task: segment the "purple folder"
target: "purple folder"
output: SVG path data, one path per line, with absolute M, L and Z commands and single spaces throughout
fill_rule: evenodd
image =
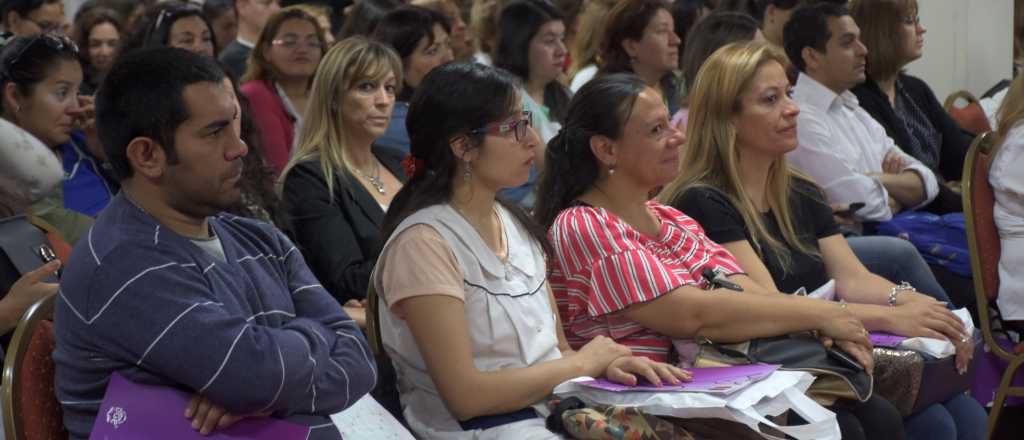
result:
M 241 439 L 264 440 L 306 440 L 311 430 L 307 427 L 267 417 L 244 419 L 225 429 L 216 431 L 205 437 L 191 427 L 191 420 L 184 417 L 184 412 L 191 397 L 189 393 L 173 388 L 133 383 L 116 372 L 112 375 L 89 440 L 147 439 L 152 440 L 236 440 Z
M 693 380 L 689 382 L 684 382 L 679 385 L 664 384 L 660 387 L 646 383 L 642 383 L 635 386 L 624 385 L 600 379 L 577 382 L 582 385 L 609 391 L 672 392 L 670 391 L 721 393 L 731 393 L 766 377 L 779 368 L 779 365 L 765 364 L 751 364 L 727 367 L 705 368 L 692 368 L 686 369 L 693 374 Z
M 869 337 L 873 346 L 884 347 L 898 347 L 900 343 L 906 339 L 906 337 L 884 333 L 878 333 L 872 332 Z

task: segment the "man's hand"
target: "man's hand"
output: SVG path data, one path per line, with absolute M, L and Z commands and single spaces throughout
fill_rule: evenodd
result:
M 367 325 L 366 316 L 367 310 L 366 308 L 367 300 L 358 300 L 352 299 L 343 304 L 343 309 L 357 324 L 362 329 L 366 329 Z
M 883 172 L 887 174 L 900 174 L 904 169 L 910 165 L 910 164 L 903 156 L 892 151 L 889 151 L 883 160 L 882 167 Z
M 840 213 L 844 213 L 849 211 L 849 204 L 829 204 L 832 211 L 834 220 L 837 224 L 847 226 L 852 226 L 856 224 L 856 222 L 852 215 L 840 215 Z
M 894 216 L 903 210 L 903 205 L 898 201 L 894 198 L 890 196 L 888 200 L 888 204 L 891 211 Z
M 205 397 L 197 394 L 190 401 L 185 413 L 185 417 L 192 420 L 192 428 L 199 431 L 203 435 L 208 435 L 215 430 L 228 427 L 244 418 L 244 416 L 233 415 L 229 413 L 221 406 L 214 403 Z

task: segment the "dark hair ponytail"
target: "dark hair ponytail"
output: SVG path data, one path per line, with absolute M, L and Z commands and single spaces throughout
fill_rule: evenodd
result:
M 415 167 L 408 180 L 392 201 L 382 223 L 382 243 L 388 239 L 400 223 L 415 212 L 427 207 L 448 202 L 451 196 L 459 160 L 452 152 L 449 141 L 459 135 L 466 135 L 474 148 L 482 142 L 483 135 L 467 135 L 472 130 L 500 121 L 514 111 L 518 100 L 517 79 L 504 70 L 471 62 L 456 62 L 437 67 L 425 77 L 410 101 L 406 124 L 410 139 L 411 157 L 406 159 Z M 547 251 L 549 247 L 544 230 L 538 227 L 518 206 L 498 200 L 522 224 L 529 230 L 531 236 Z
M 598 178 L 600 167 L 597 159 L 591 151 L 590 140 L 593 136 L 600 135 L 613 139 L 620 138 L 625 124 L 631 112 L 637 97 L 646 86 L 640 78 L 632 74 L 610 74 L 595 78 L 582 87 L 570 102 L 565 123 L 559 133 L 549 141 L 545 157 L 544 168 L 537 186 L 538 199 L 534 212 L 534 219 L 546 229 L 550 228 L 558 214 L 589 189 Z

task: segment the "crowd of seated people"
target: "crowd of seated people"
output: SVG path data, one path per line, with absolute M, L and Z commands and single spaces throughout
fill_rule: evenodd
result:
M 88 0 L 70 15 L 63 0 L 0 0 L 0 218 L 24 220 L 48 235 L 60 258 L 0 283 L 0 351 L 30 305 L 54 295 L 55 392 L 70 439 L 88 439 L 111 376 L 183 390 L 192 396 L 185 416 L 196 430 L 208 435 L 248 418 L 273 417 L 310 427 L 310 439 L 341 438 L 329 417 L 365 398 L 377 399 L 419 439 L 565 439 L 542 417 L 556 385 L 583 375 L 625 384 L 676 384 L 690 380 L 701 342 L 732 343 L 810 331 L 867 372 L 876 370 L 869 331 L 950 341 L 957 374 L 969 372 L 979 343 L 953 309 L 976 306 L 971 281 L 927 262 L 911 242 L 876 232 L 902 213 L 962 213 L 960 180 L 973 138 L 944 110 L 927 82 L 904 69 L 922 56 L 925 33 L 918 0 L 363 0 L 336 2 L 289 0 Z M 1014 79 L 997 113 L 991 179 L 1001 243 L 999 312 L 1007 330 L 1024 333 L 1024 282 L 1018 272 L 1024 217 L 1024 127 L 1024 78 Z M 985 439 L 985 404 L 962 392 L 907 414 L 877 391 L 868 398 L 828 401 L 843 438 Z M 691 418 L 676 425 L 715 438 L 757 438 L 753 430 Z M 834 301 L 796 294 L 834 288 Z M 709 281 L 709 271 L 741 293 Z M 383 354 L 371 349 L 377 330 Z

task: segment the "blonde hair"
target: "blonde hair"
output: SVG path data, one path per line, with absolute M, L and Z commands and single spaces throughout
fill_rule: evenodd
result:
M 659 193 L 659 201 L 670 203 L 692 187 L 708 187 L 721 189 L 741 214 L 752 239 L 752 245 L 760 256 L 764 256 L 762 246 L 768 246 L 778 257 L 782 267 L 788 270 L 792 260 L 789 250 L 777 239 L 769 233 L 762 215 L 756 207 L 741 181 L 739 166 L 741 152 L 736 142 L 737 134 L 733 119 L 742 109 L 742 99 L 761 66 L 774 62 L 785 67 L 788 63 L 786 56 L 768 43 L 753 41 L 729 43 L 712 54 L 699 71 L 691 95 L 687 139 L 682 152 L 679 175 Z M 794 179 L 811 181 L 789 167 L 784 156 L 776 159 L 770 167 L 766 189 L 767 201 L 786 243 L 804 253 L 819 255 L 817 250 L 800 239 L 795 230 L 789 197 Z
M 318 158 L 328 187 L 328 192 L 333 200 L 333 186 L 336 175 L 353 175 L 348 153 L 350 146 L 341 117 L 338 97 L 366 80 L 381 81 L 391 72 L 398 86 L 402 84 L 402 66 L 400 58 L 390 47 L 362 36 L 353 36 L 340 41 L 327 52 L 320 64 L 315 75 L 307 111 L 298 139 L 298 145 L 279 179 L 278 188 L 279 193 L 287 175 L 298 163 Z
M 498 17 L 504 0 L 475 0 L 471 8 L 469 28 L 473 36 L 473 43 L 475 50 L 493 56 L 493 52 L 495 48 L 498 32 Z
M 615 5 L 615 0 L 590 0 L 585 7 L 579 18 L 579 27 L 573 41 L 571 52 L 572 62 L 568 75 L 571 79 L 582 69 L 590 64 L 599 64 L 600 55 L 599 50 L 601 42 L 601 37 L 609 11 Z
M 1021 123 L 1024 118 L 1024 75 L 1018 75 L 1011 85 L 997 112 L 996 117 L 997 123 L 995 141 L 994 145 L 999 145 L 1003 143 L 1012 129 Z

